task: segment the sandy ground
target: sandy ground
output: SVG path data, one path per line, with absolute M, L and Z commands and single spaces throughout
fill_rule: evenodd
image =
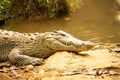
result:
M 17 67 L 13 65 L 12 65 L 8 62 L 0 63 L 0 80 L 120 80 L 120 56 L 119 47 L 112 47 L 109 45 L 110 46 L 105 46 L 101 48 L 99 47 L 93 50 L 82 52 L 78 54 L 75 54 L 71 52 L 61 51 L 63 52 L 57 52 L 53 55 L 49 57 L 49 58 L 45 60 L 45 64 L 40 66 L 35 66 L 29 65 L 27 66 Z

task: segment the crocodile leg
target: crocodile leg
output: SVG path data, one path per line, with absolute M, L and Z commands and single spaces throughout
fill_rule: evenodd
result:
M 39 58 L 31 57 L 26 55 L 22 55 L 19 53 L 21 53 L 19 49 L 20 48 L 15 48 L 10 52 L 9 56 L 8 56 L 11 63 L 16 65 L 19 66 L 32 64 L 30 65 L 40 65 L 44 63 L 43 59 Z

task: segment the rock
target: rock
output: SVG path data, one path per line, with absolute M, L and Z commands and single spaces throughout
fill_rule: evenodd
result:
M 115 48 L 114 50 L 115 52 L 120 53 L 120 48 Z
M 9 68 L 11 69 L 9 70 L 17 70 L 20 69 L 15 66 L 13 66 Z
M 100 75 L 98 70 L 95 70 L 85 73 L 85 75 L 92 75 L 96 76 Z
M 11 72 L 10 76 L 14 78 L 15 79 L 20 78 L 21 74 L 18 74 L 15 70 L 11 70 L 10 74 Z
M 22 77 L 21 76 L 21 74 L 18 74 L 15 70 L 11 70 L 9 73 L 9 76 L 15 79 Z
M 62 74 L 62 76 L 69 76 L 74 75 L 81 74 L 81 72 L 77 72 L 69 71 L 64 71 Z
M 71 18 L 67 17 L 63 19 L 66 21 L 69 21 L 70 19 Z
M 0 73 L 0 80 L 14 80 L 6 74 L 2 73 Z
M 110 73 L 108 74 L 113 75 L 118 75 L 118 73 L 112 70 L 108 72 Z
M 0 72 L 4 73 L 8 73 L 9 70 L 10 72 L 10 68 L 8 68 L 4 67 L 4 68 L 0 70 Z
M 33 70 L 34 66 L 33 65 L 29 65 L 25 67 L 27 68 L 24 69 L 25 72 L 29 72 L 29 71 Z
M 7 62 L 2 62 L 4 63 L 0 63 L 0 68 L 6 67 L 10 67 L 11 65 L 11 64 Z
M 41 70 L 37 73 L 41 74 L 45 74 L 45 70 Z

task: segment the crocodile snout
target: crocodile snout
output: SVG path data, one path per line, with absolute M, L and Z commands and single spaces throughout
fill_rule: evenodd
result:
M 80 44 L 77 44 L 75 51 L 78 52 L 89 50 L 93 48 L 95 44 L 89 41 L 82 41 L 84 42 L 80 42 Z
M 87 41 L 82 42 L 84 43 L 84 47 L 85 45 L 87 49 L 88 50 L 94 47 L 95 45 L 93 42 Z

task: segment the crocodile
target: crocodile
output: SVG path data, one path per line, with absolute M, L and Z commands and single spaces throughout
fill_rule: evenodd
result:
M 23 33 L 11 31 L 0 29 L 0 62 L 7 61 L 9 61 L 13 64 L 21 66 L 24 65 L 30 65 L 28 64 L 35 65 L 40 65 L 44 63 L 44 59 L 50 56 L 56 52 L 59 51 L 65 51 L 78 52 L 85 51 L 90 49 L 95 45 L 92 42 L 88 41 L 83 41 L 78 39 L 74 37 L 70 34 L 61 30 L 55 30 L 51 32 L 39 33 L 38 32 L 32 33 Z

